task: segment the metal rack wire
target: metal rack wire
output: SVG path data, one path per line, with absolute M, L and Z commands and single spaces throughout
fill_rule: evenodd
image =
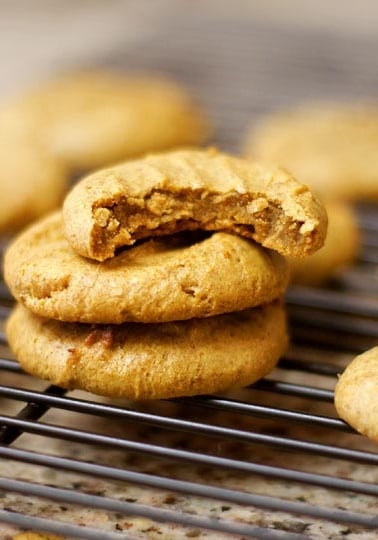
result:
M 333 460 L 343 460 L 372 467 L 378 466 L 378 454 L 364 449 L 365 441 L 361 436 L 360 448 L 338 446 L 338 432 L 353 433 L 352 429 L 332 414 L 327 415 L 270 405 L 269 399 L 262 403 L 225 396 L 204 396 L 174 400 L 175 404 L 194 409 L 226 413 L 234 417 L 243 416 L 271 420 L 274 424 L 291 423 L 332 432 L 333 444 L 317 443 L 316 436 L 306 439 L 244 429 L 198 420 L 197 414 L 187 418 L 94 401 L 67 395 L 63 389 L 53 386 L 37 391 L 17 382 L 21 369 L 8 352 L 0 360 L 0 371 L 14 374 L 14 385 L 0 385 L 0 396 L 21 404 L 13 415 L 0 415 L 0 456 L 4 459 L 26 463 L 154 488 L 187 495 L 206 498 L 278 512 L 284 512 L 363 527 L 367 530 L 378 528 L 378 518 L 372 514 L 340 510 L 248 492 L 96 463 L 19 448 L 17 442 L 23 433 L 106 448 L 115 449 L 182 463 L 235 471 L 271 479 L 376 497 L 378 493 L 378 484 L 333 475 L 313 473 L 290 467 L 274 466 L 264 463 L 224 457 L 212 451 L 203 452 L 170 447 L 163 444 L 70 427 L 70 415 L 83 414 L 111 419 L 117 422 L 152 426 L 160 431 L 166 430 L 185 433 L 190 437 L 205 436 L 208 440 L 235 441 L 241 444 L 324 457 Z M 350 290 L 318 290 L 292 286 L 287 296 L 294 337 L 294 346 L 301 346 L 307 353 L 316 351 L 318 358 L 315 362 L 290 353 L 280 363 L 281 372 L 289 373 L 289 380 L 282 380 L 277 376 L 258 382 L 250 391 L 256 394 L 289 396 L 320 403 L 333 403 L 333 392 L 329 389 L 290 381 L 291 373 L 298 372 L 320 375 L 334 379 L 342 368 L 331 361 L 336 351 L 344 346 L 347 337 L 356 338 L 351 353 L 358 353 L 378 340 L 378 296 Z M 254 538 L 281 538 L 283 533 L 252 525 L 138 504 L 18 479 L 0 477 L 0 490 L 105 510 L 129 516 L 143 516 L 157 522 L 167 522 Z M 133 537 L 78 526 L 2 510 L 0 514 L 0 522 L 58 532 L 84 538 L 126 538 Z M 62 425 L 40 420 L 51 408 L 66 411 L 66 424 Z M 333 319 L 332 334 L 337 327 L 338 337 L 330 346 L 324 343 L 322 331 L 329 330 L 329 321 Z M 2 283 L 2 318 L 10 310 L 10 299 Z M 372 208 L 370 225 L 378 232 L 378 213 Z M 352 270 L 365 272 L 369 263 L 361 262 Z M 301 312 L 299 325 L 296 309 L 307 310 L 310 321 Z M 285 538 L 305 538 L 300 533 L 286 533 Z M 312 332 L 311 343 L 300 332 L 304 329 Z M 344 321 L 350 316 L 354 317 L 352 325 Z M 1 334 L 1 344 L 6 345 L 5 337 Z
M 377 470 L 378 456 L 373 446 L 336 416 L 333 407 L 333 388 L 337 375 L 354 355 L 376 344 L 378 340 L 378 207 L 366 205 L 358 210 L 364 235 L 364 248 L 356 265 L 344 272 L 326 290 L 292 286 L 287 295 L 293 345 L 272 375 L 240 393 L 179 399 L 152 405 L 109 402 L 44 384 L 37 386 L 34 380 L 24 374 L 8 349 L 4 333 L 0 332 L 0 456 L 10 466 L 6 474 L 0 475 L 0 488 L 5 502 L 0 511 L 0 524 L 12 524 L 20 528 L 56 532 L 71 538 L 110 539 L 155 538 L 157 523 L 164 538 L 205 537 L 215 531 L 218 538 L 308 539 L 309 524 L 318 523 L 345 525 L 343 537 L 351 531 L 367 533 L 378 529 L 378 517 L 374 511 L 378 489 L 374 476 Z M 304 36 L 280 35 L 289 52 L 275 50 L 268 32 L 260 28 L 253 36 L 242 21 L 232 29 L 219 21 L 210 44 L 207 32 L 209 21 L 195 17 L 170 28 L 170 38 L 177 48 L 170 46 L 156 35 L 153 47 L 141 45 L 128 57 L 105 59 L 106 63 L 161 68 L 195 87 L 213 112 L 219 128 L 218 143 L 231 149 L 235 147 L 246 115 L 260 114 L 270 107 L 284 104 L 284 96 L 298 97 L 281 72 L 280 89 L 287 87 L 278 100 L 271 87 L 263 94 L 259 88 L 251 96 L 244 90 L 253 79 L 244 72 L 244 85 L 230 86 L 224 78 L 225 63 L 230 77 L 235 76 L 234 57 L 242 67 L 247 65 L 255 42 L 273 60 L 272 71 L 280 64 L 290 61 L 299 74 L 304 72 L 303 51 L 292 42 L 304 43 Z M 105 512 L 109 520 L 104 526 L 87 523 L 83 526 L 66 519 L 64 514 L 68 507 L 82 508 L 90 512 Z M 8 316 L 12 301 L 4 283 L 0 280 L 0 323 Z M 202 75 L 211 64 L 224 84 L 215 95 Z M 56 506 L 55 514 L 37 513 L 27 503 L 31 501 L 48 501 Z M 126 518 L 132 523 L 138 518 L 145 518 L 150 525 L 145 529 L 122 529 L 117 525 Z M 352 80 L 359 81 L 377 73 L 365 59 L 364 72 L 360 65 Z M 329 504 L 329 495 L 363 501 L 356 511 L 353 504 Z M 174 502 L 176 497 L 199 501 L 201 511 L 195 512 L 190 505 L 184 509 Z M 320 90 L 330 76 L 321 70 L 312 74 L 309 84 L 316 80 Z M 306 36 L 307 49 L 323 51 L 318 37 Z M 250 512 L 250 517 L 229 517 L 231 505 Z M 145 494 L 165 494 L 164 504 L 145 501 Z M 86 485 L 86 479 L 101 481 L 104 488 L 94 492 Z M 25 504 L 25 511 L 14 510 L 12 495 Z M 140 500 L 126 495 L 131 486 L 140 489 Z M 259 63 L 257 71 L 266 86 L 268 74 Z M 345 74 L 337 80 L 336 91 L 344 89 Z M 66 484 L 60 472 L 80 480 Z M 59 475 L 50 483 L 46 471 L 54 471 Z M 217 38 L 228 34 L 230 48 Z M 221 503 L 215 515 L 211 506 L 217 501 Z M 231 475 L 231 481 L 223 481 L 220 474 Z M 181 60 L 188 69 L 179 71 Z M 206 39 L 207 54 L 202 55 Z M 113 493 L 108 486 L 118 486 Z M 38 471 L 35 477 L 28 471 Z

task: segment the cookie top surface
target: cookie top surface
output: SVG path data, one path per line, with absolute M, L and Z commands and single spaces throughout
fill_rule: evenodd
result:
M 328 231 L 324 246 L 311 256 L 304 258 L 288 258 L 290 268 L 291 282 L 306 285 L 319 285 L 325 282 L 339 272 L 345 267 L 353 262 L 357 257 L 361 242 L 357 217 L 353 208 L 349 203 L 340 201 L 326 201 L 325 205 L 328 217 Z
M 335 406 L 339 416 L 359 432 L 378 442 L 378 347 L 374 347 L 355 358 L 347 367 L 340 377 L 335 389 Z
M 111 72 L 90 71 L 70 74 L 44 83 L 17 99 L 13 100 L 13 110 L 15 118 L 22 116 L 28 122 L 36 126 L 36 135 L 49 151 L 51 155 L 59 158 L 72 170 L 89 170 L 109 163 L 155 150 L 161 150 L 176 146 L 198 144 L 204 140 L 208 133 L 208 127 L 203 114 L 193 102 L 185 90 L 172 81 L 152 77 Z
M 30 135 L 23 133 L 6 131 L 6 137 L 2 137 L 0 143 L 0 232 L 16 229 L 49 211 L 55 208 L 62 202 L 66 185 L 66 169 L 58 160 L 54 159 L 42 148 L 35 143 Z M 0 127 L 1 125 L 1 112 L 0 114 Z
M 247 139 L 245 147 L 246 154 L 253 159 L 259 159 L 285 167 L 320 195 L 326 197 L 378 200 L 378 105 L 317 104 L 305 106 L 287 113 L 278 113 L 262 120 L 253 127 Z
M 243 160 L 220 153 L 213 149 L 205 150 L 191 149 L 151 155 L 139 160 L 126 162 L 115 167 L 99 171 L 81 180 L 66 197 L 63 210 L 66 237 L 79 254 L 93 259 L 104 260 L 113 256 L 118 247 L 132 244 L 139 239 L 152 236 L 168 234 L 189 229 L 219 230 L 230 231 L 254 240 L 285 255 L 303 256 L 312 253 L 323 244 L 326 232 L 327 218 L 323 206 L 307 187 L 300 184 L 289 174 L 282 170 Z
M 66 321 L 94 323 L 120 323 L 125 321 L 144 322 L 160 322 L 210 316 L 231 311 L 240 310 L 272 301 L 283 294 L 288 280 L 287 262 L 277 253 L 263 248 L 250 241 L 228 233 L 214 233 L 207 235 L 192 233 L 162 237 L 147 241 L 123 250 L 113 258 L 101 263 L 77 255 L 63 236 L 60 213 L 56 213 L 33 225 L 19 236 L 10 246 L 5 254 L 4 267 L 5 278 L 14 296 L 31 310 L 40 315 Z
M 230 388 L 248 385 L 270 372 L 287 346 L 287 336 L 284 310 L 279 302 L 258 308 L 209 318 L 153 325 L 131 323 L 115 326 L 97 326 L 62 322 L 45 319 L 33 314 L 21 306 L 17 307 L 9 319 L 6 330 L 10 346 L 26 371 L 64 387 L 81 389 L 102 395 L 135 399 L 157 399 L 220 392 Z

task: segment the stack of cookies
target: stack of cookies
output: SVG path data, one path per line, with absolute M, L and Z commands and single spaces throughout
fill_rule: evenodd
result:
M 282 298 L 289 277 L 284 255 L 307 256 L 324 243 L 327 221 L 324 208 L 308 189 L 284 171 L 228 156 L 211 150 L 185 150 L 153 155 L 92 174 L 78 183 L 67 196 L 62 210 L 36 223 L 14 241 L 5 255 L 5 279 L 19 303 L 8 321 L 7 332 L 10 345 L 25 370 L 66 388 L 78 388 L 102 395 L 135 399 L 155 399 L 217 392 L 248 385 L 271 371 L 286 348 L 288 340 Z

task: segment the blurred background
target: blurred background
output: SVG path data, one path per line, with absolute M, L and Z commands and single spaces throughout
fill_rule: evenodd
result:
M 1 68 L 0 95 L 10 95 L 48 76 L 75 68 L 103 65 L 120 67 L 126 70 L 148 70 L 166 74 L 186 84 L 196 97 L 207 109 L 215 122 L 217 143 L 230 149 L 236 149 L 245 127 L 253 117 L 300 101 L 318 98 L 356 98 L 376 96 L 378 85 L 378 3 L 374 0 L 354 2 L 340 0 L 309 2 L 298 0 L 235 0 L 231 1 L 213 0 L 64 0 L 0 0 L 0 62 Z

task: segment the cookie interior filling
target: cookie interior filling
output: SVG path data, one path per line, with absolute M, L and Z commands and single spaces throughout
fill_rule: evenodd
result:
M 201 229 L 234 232 L 241 236 L 253 239 L 270 248 L 270 237 L 274 242 L 277 250 L 284 254 L 288 251 L 287 246 L 291 246 L 290 250 L 292 254 L 293 244 L 301 248 L 312 241 L 313 230 L 301 231 L 302 222 L 297 222 L 286 215 L 278 202 L 269 200 L 264 196 L 231 192 L 226 194 L 205 192 L 201 190 L 193 191 L 185 190 L 174 193 L 161 190 L 155 190 L 143 198 L 122 197 L 117 200 L 98 202 L 93 209 L 92 250 L 98 259 L 103 260 L 113 256 L 116 249 L 121 246 L 134 244 L 138 240 L 152 236 L 165 235 L 180 231 Z

